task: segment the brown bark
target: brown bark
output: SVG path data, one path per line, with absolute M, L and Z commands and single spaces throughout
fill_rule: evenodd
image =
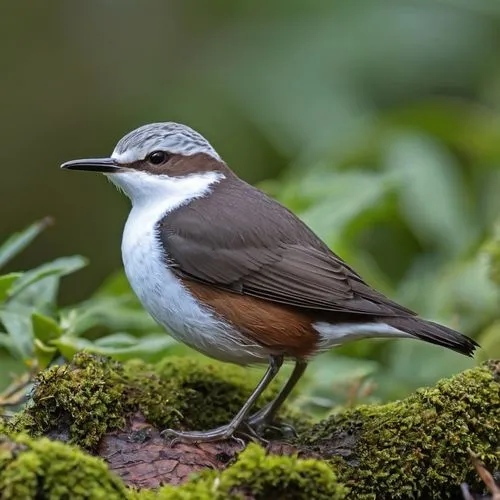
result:
M 109 467 L 126 485 L 141 489 L 154 489 L 166 484 L 179 485 L 186 481 L 190 475 L 208 468 L 221 470 L 233 462 L 242 450 L 241 444 L 235 440 L 221 442 L 192 444 L 178 444 L 171 446 L 166 439 L 161 436 L 159 431 L 147 423 L 141 413 L 136 413 L 125 430 L 110 433 L 104 437 L 98 449 L 98 455 L 106 461 Z M 340 434 L 321 449 L 321 456 L 305 448 L 277 441 L 270 442 L 267 448 L 270 453 L 281 455 L 297 454 L 302 457 L 328 458 L 337 455 L 354 459 L 355 435 Z M 500 499 L 500 491 L 491 475 L 480 461 L 473 456 L 473 463 L 491 495 L 480 495 L 471 493 L 467 484 L 462 485 L 462 495 L 465 500 L 477 500 Z
M 163 438 L 159 431 L 146 422 L 142 414 L 136 413 L 126 429 L 108 434 L 104 437 L 96 453 L 107 462 L 110 469 L 117 475 L 129 486 L 140 488 L 156 488 L 165 484 L 177 485 L 186 481 L 191 473 L 198 472 L 204 469 L 222 469 L 231 463 L 242 450 L 241 444 L 235 440 L 211 443 L 189 444 L 176 444 L 171 447 L 167 439 Z M 269 444 L 268 449 L 271 453 L 282 455 L 300 452 L 300 450 L 292 445 L 276 441 Z

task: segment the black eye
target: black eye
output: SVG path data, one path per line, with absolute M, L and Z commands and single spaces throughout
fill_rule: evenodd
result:
M 165 163 L 169 158 L 169 154 L 164 151 L 154 151 L 147 156 L 147 161 L 152 164 L 155 165 L 159 165 Z

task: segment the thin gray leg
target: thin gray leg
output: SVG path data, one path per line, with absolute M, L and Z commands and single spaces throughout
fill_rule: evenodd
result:
M 307 362 L 303 360 L 297 360 L 293 371 L 288 380 L 275 399 L 263 408 L 250 417 L 248 421 L 249 426 L 258 433 L 261 430 L 266 427 L 272 426 L 276 414 L 305 371 L 307 367 Z M 295 432 L 291 426 L 287 426 L 294 432 Z
M 179 442 L 187 443 L 198 442 L 207 442 L 227 439 L 232 438 L 236 430 L 240 427 L 258 398 L 278 373 L 283 363 L 283 355 L 278 356 L 271 356 L 266 372 L 254 391 L 230 423 L 226 425 L 207 431 L 188 431 L 184 432 L 167 429 L 161 433 L 165 436 L 172 436 L 171 446 Z

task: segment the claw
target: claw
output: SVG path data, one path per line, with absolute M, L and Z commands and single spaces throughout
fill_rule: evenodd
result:
M 244 440 L 243 439 L 238 437 L 234 435 L 231 436 L 231 437 L 236 443 L 240 445 L 240 451 L 242 451 L 246 448 L 246 444 Z
M 264 445 L 268 445 L 269 441 L 263 437 L 247 422 L 244 423 L 245 428 L 244 432 L 240 430 L 239 433 L 246 436 L 246 437 L 255 442 Z
M 247 427 L 252 429 L 254 435 L 259 436 L 267 431 L 275 431 L 284 437 L 297 437 L 297 433 L 291 425 L 284 423 L 277 424 L 272 421 L 272 417 L 270 417 L 268 413 L 260 411 L 253 415 L 246 423 Z
M 276 430 L 276 431 L 281 433 L 284 437 L 289 437 L 294 438 L 298 437 L 298 435 L 295 429 L 292 425 L 284 423 L 280 424 L 271 425 L 267 428 L 271 430 Z
M 166 438 L 164 437 L 168 437 L 170 435 L 177 435 L 177 431 L 176 431 L 172 429 L 164 429 L 164 430 L 160 432 L 160 436 Z
M 168 442 L 169 447 L 174 448 L 177 444 L 181 443 L 181 440 L 177 437 L 175 437 Z
M 182 442 L 179 438 L 179 432 L 172 429 L 166 429 L 160 432 L 160 436 L 167 440 L 169 436 L 174 436 L 168 441 L 168 445 L 173 448 L 178 444 Z

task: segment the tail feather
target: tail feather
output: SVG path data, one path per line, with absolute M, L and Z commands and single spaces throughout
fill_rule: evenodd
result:
M 468 356 L 473 356 L 474 351 L 480 346 L 472 339 L 452 329 L 439 324 L 416 317 L 404 317 L 384 318 L 383 322 L 414 337 L 427 342 L 445 347 Z

